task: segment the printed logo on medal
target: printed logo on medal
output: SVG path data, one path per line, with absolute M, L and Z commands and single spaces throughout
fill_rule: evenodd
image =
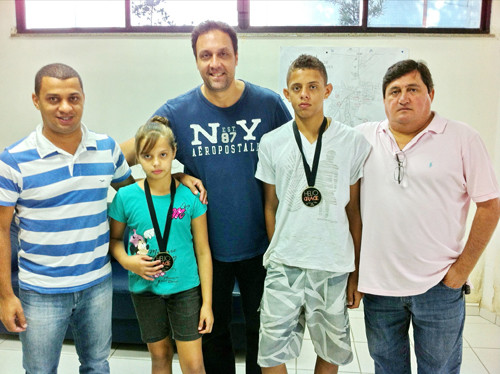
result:
M 318 205 L 321 201 L 322 197 L 320 192 L 317 188 L 313 187 L 307 187 L 302 193 L 302 200 L 305 205 L 309 207 L 314 207 Z
M 163 265 L 162 271 L 167 271 L 171 269 L 174 261 L 172 256 L 167 252 L 160 252 L 154 257 L 154 261 L 159 260 L 161 261 L 160 265 Z

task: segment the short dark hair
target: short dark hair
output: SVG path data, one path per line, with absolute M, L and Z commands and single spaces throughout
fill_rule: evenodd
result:
M 310 69 L 319 71 L 322 76 L 324 80 L 325 86 L 328 82 L 328 77 L 325 65 L 324 66 L 323 62 L 316 57 L 311 55 L 303 54 L 296 59 L 292 62 L 288 70 L 286 79 L 287 87 L 289 82 L 290 77 L 293 71 L 300 69 Z
M 201 23 L 193 29 L 191 35 L 191 39 L 192 47 L 195 58 L 197 58 L 196 44 L 199 36 L 209 32 L 213 30 L 218 30 L 223 32 L 227 34 L 230 38 L 232 42 L 234 53 L 237 54 L 238 52 L 238 40 L 236 32 L 233 27 L 223 22 L 210 20 L 208 20 Z
M 45 66 L 40 69 L 37 73 L 35 77 L 35 94 L 38 96 L 40 92 L 42 79 L 44 77 L 49 77 L 56 78 L 61 80 L 65 80 L 71 78 L 78 78 L 83 93 L 83 84 L 80 76 L 76 70 L 69 66 L 61 63 L 54 63 Z
M 429 93 L 433 90 L 434 86 L 432 78 L 430 71 L 427 66 L 423 61 L 416 61 L 409 59 L 398 62 L 389 67 L 386 73 L 383 78 L 383 98 L 385 98 L 385 94 L 387 86 L 393 81 L 401 77 L 402 76 L 414 71 L 418 71 L 420 73 L 422 80 L 426 86 Z

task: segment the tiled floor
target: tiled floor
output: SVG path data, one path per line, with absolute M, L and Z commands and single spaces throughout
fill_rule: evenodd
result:
M 500 326 L 497 325 L 478 315 L 469 314 L 466 319 L 466 324 L 464 334 L 464 350 L 462 370 L 461 374 L 500 374 Z M 144 373 L 150 372 L 150 364 L 149 355 L 145 346 L 114 345 L 112 351 L 110 359 L 111 373 L 129 374 Z M 373 373 L 373 363 L 369 355 L 366 341 L 362 310 L 350 311 L 354 351 L 354 359 L 352 363 L 340 368 L 340 373 Z M 0 373 L 18 374 L 25 373 L 22 369 L 22 356 L 20 343 L 16 337 L 0 335 Z M 301 354 L 299 358 L 288 363 L 288 373 L 293 374 L 312 374 L 316 357 L 310 340 L 306 339 L 303 345 Z M 73 344 L 69 343 L 64 345 L 59 369 L 59 373 L 64 374 L 78 373 L 78 361 Z M 238 355 L 237 374 L 244 374 L 245 370 L 242 356 Z M 174 373 L 181 374 L 177 359 L 174 363 Z

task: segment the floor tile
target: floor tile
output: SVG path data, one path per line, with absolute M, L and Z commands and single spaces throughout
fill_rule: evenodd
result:
M 479 359 L 481 363 L 485 366 L 488 372 L 492 374 L 496 373 L 500 373 L 500 349 L 492 349 L 474 348 L 473 350 Z
M 296 361 L 296 365 L 297 369 L 304 369 L 309 370 L 314 369 L 315 364 L 317 355 L 316 354 L 311 340 L 304 340 L 300 354 Z
M 75 346 L 73 341 L 64 341 L 61 352 L 63 354 L 68 354 L 77 355 Z
M 311 340 L 311 338 L 308 327 L 307 328 L 307 324 L 304 332 L 304 339 L 307 340 Z
M 150 355 L 147 349 L 147 345 L 124 344 L 120 344 L 112 353 L 111 358 L 130 358 L 135 359 L 150 360 Z
M 490 323 L 488 324 L 466 324 L 464 330 L 464 337 L 468 342 L 472 348 L 500 348 L 500 326 Z
M 488 374 L 488 372 L 475 351 L 470 348 L 464 348 L 463 353 L 463 359 L 461 369 L 461 374 Z M 497 362 L 499 359 L 500 350 L 496 350 L 496 355 Z M 499 370 L 495 371 L 490 371 L 490 373 L 500 373 L 500 365 Z
M 356 309 L 350 309 L 348 310 L 349 318 L 352 319 L 364 319 L 364 313 L 363 309 L 358 308 Z
M 412 348 L 410 360 L 411 362 L 411 368 L 412 374 L 417 374 L 417 362 L 416 357 L 414 353 L 414 351 Z
M 353 356 L 353 360 L 350 364 L 341 366 L 339 368 L 339 373 L 361 373 L 358 360 L 357 355 L 354 351 L 353 353 L 354 357 Z
M 314 370 L 305 370 L 299 369 L 295 372 L 293 372 L 289 371 L 288 374 L 314 374 Z M 340 370 L 339 368 L 339 373 L 346 374 L 358 374 L 361 372 L 357 371 L 353 372 L 347 371 L 343 371 L 342 367 Z
M 25 373 L 22 367 L 22 352 L 20 351 L 3 350 L 0 345 L 0 353 L 1 371 L 2 373 L 17 374 L 23 374 Z
M 146 373 L 151 373 L 151 362 L 148 358 L 148 360 L 135 359 L 125 358 L 111 357 L 109 361 L 111 373 L 129 374 Z M 180 373 L 180 369 L 179 367 L 177 373 Z M 176 373 L 175 368 L 174 369 L 174 373 Z
M 484 318 L 478 315 L 475 315 L 471 316 L 467 315 L 465 321 L 465 323 L 466 325 L 471 324 L 490 324 L 491 322 Z
M 238 366 L 237 364 L 236 369 L 236 374 L 246 374 L 245 367 L 246 366 Z M 292 372 L 288 372 L 291 374 L 292 374 Z
M 364 319 L 363 319 L 354 318 L 350 319 L 351 330 L 353 335 L 353 341 L 356 342 L 362 342 L 366 343 L 367 342 Z
M 470 344 L 469 343 L 465 337 L 463 337 L 462 343 L 463 341 L 463 346 L 464 350 L 466 348 L 471 348 Z
M 18 337 L 12 335 L 2 336 L 2 341 L 0 344 L 0 350 L 9 350 L 22 351 L 22 345 Z
M 78 373 L 79 369 L 80 363 L 76 354 L 64 353 L 62 354 L 61 354 L 58 368 L 58 372 L 61 373 Z
M 374 373 L 374 364 L 372 359 L 369 354 L 368 345 L 367 343 L 357 342 L 355 344 L 355 348 L 361 372 L 371 374 L 369 373 Z

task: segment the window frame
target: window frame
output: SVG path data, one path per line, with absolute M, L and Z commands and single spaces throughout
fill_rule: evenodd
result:
M 406 33 L 411 34 L 490 34 L 492 0 L 481 0 L 482 4 L 479 28 L 435 28 L 413 27 L 368 27 L 368 0 L 362 0 L 362 24 L 358 26 L 248 26 L 249 20 L 249 0 L 237 0 L 238 24 L 235 28 L 237 32 L 242 33 L 257 34 L 261 33 L 272 34 L 336 34 L 340 33 L 361 34 L 383 33 L 388 34 Z M 59 28 L 40 28 L 26 29 L 26 23 L 25 0 L 15 0 L 16 21 L 18 34 L 66 34 L 77 33 L 81 34 L 112 33 L 148 34 L 161 33 L 190 33 L 195 26 L 131 26 L 131 11 L 130 0 L 123 0 L 125 4 L 125 27 Z

